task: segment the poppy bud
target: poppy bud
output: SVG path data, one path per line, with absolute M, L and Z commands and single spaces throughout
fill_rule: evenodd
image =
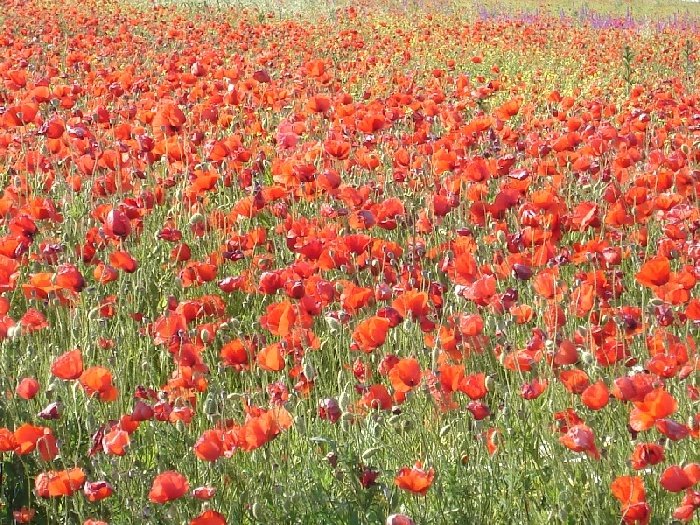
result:
M 339 396 L 338 400 L 338 404 L 340 408 L 343 412 L 346 412 L 348 407 L 349 407 L 350 401 L 350 397 L 347 391 L 343 390 Z
M 594 364 L 595 360 L 594 356 L 589 352 L 585 351 L 581 351 L 581 359 L 583 363 L 587 365 L 591 365 Z
M 251 513 L 254 519 L 259 521 L 261 516 L 261 511 L 259 502 L 255 501 L 251 507 Z
M 205 217 L 200 213 L 194 213 L 190 218 L 189 223 L 190 227 L 201 223 L 205 221 Z
M 413 421 L 409 419 L 405 419 L 400 422 L 400 428 L 401 432 L 405 433 L 410 431 L 414 429 L 415 425 Z
M 308 381 L 312 381 L 316 376 L 316 371 L 313 366 L 310 362 L 306 361 L 307 362 L 304 362 L 302 367 L 303 373 L 306 378 Z
M 362 453 L 361 457 L 364 462 L 366 462 L 374 456 L 375 456 L 377 452 L 381 450 L 382 447 L 372 447 L 367 449 Z
M 40 389 L 39 383 L 35 378 L 28 377 L 21 380 L 16 389 L 16 392 L 19 397 L 25 400 L 30 400 L 34 398 Z
M 300 416 L 296 416 L 294 419 L 294 425 L 298 433 L 303 435 L 305 433 L 306 429 L 306 420 Z
M 219 407 L 216 398 L 211 394 L 206 397 L 203 407 L 204 412 L 207 416 L 211 416 L 219 414 Z
M 331 316 L 325 316 L 324 318 L 328 326 L 330 331 L 333 333 L 340 331 L 342 325 L 341 324 L 337 319 Z

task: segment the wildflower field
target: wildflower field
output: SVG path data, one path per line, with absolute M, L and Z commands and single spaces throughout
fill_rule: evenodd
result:
M 129 0 L 0 0 L 0 524 L 388 524 L 686 524 L 700 519 L 700 5 L 678 2 L 601 2 L 601 10 L 524 1 L 520 10 L 495 2 L 406 1 L 184 2 Z

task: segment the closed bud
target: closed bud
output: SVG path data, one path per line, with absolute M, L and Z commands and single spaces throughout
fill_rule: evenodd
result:
M 350 404 L 350 397 L 346 390 L 343 390 L 339 396 L 338 400 L 338 404 L 340 408 L 343 412 L 346 412 Z
M 300 416 L 296 416 L 294 419 L 294 426 L 299 434 L 304 434 L 306 430 L 306 420 Z
M 260 505 L 256 500 L 251 507 L 251 513 L 254 519 L 256 520 L 260 520 L 261 518 L 261 512 Z
M 383 447 L 373 447 L 366 449 L 361 455 L 363 462 L 367 462 L 379 452 L 382 448 Z
M 402 432 L 408 432 L 412 430 L 415 426 L 415 425 L 413 421 L 408 419 L 405 419 L 400 422 L 400 428 Z
M 203 410 L 206 415 L 211 416 L 219 413 L 220 412 L 217 400 L 214 395 L 209 394 L 206 398 L 203 405 Z
M 204 222 L 205 218 L 201 213 L 195 213 L 190 217 L 189 224 L 190 226 L 198 224 Z
M 582 362 L 587 365 L 591 365 L 595 363 L 595 359 L 593 355 L 590 352 L 586 351 L 582 351 L 580 354 Z
M 342 327 L 341 323 L 334 317 L 330 316 L 325 316 L 325 320 L 330 331 L 333 333 L 340 331 Z
M 311 363 L 307 361 L 306 360 L 303 364 L 302 369 L 303 373 L 307 380 L 312 381 L 316 376 L 316 371 Z

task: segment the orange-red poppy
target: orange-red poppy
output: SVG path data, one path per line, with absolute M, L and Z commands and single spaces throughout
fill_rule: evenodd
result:
M 595 444 L 595 437 L 591 428 L 584 424 L 578 424 L 570 427 L 566 433 L 559 438 L 560 442 L 569 449 L 575 452 L 585 452 L 595 459 L 600 459 L 600 454 Z
M 169 470 L 158 474 L 154 479 L 148 496 L 151 503 L 163 504 L 178 499 L 186 494 L 189 489 L 189 484 L 185 476 L 178 472 L 173 470 Z
M 372 316 L 358 323 L 353 332 L 352 338 L 358 349 L 364 352 L 369 353 L 384 344 L 390 327 L 390 320 L 379 316 Z
M 97 366 L 93 366 L 85 370 L 81 375 L 79 379 L 80 383 L 88 395 L 97 395 L 100 400 L 107 402 L 114 401 L 117 397 L 118 391 L 112 383 L 112 373 L 106 368 Z
M 420 364 L 416 358 L 405 358 L 398 361 L 390 370 L 388 376 L 394 389 L 398 392 L 409 392 L 419 385 L 421 381 L 422 375 Z
M 599 380 L 585 388 L 581 394 L 581 399 L 582 403 L 592 410 L 600 410 L 609 404 L 609 392 L 607 387 L 603 381 Z
M 40 385 L 38 381 L 34 378 L 30 377 L 24 377 L 19 383 L 16 389 L 16 393 L 21 399 L 28 400 L 32 399 L 36 396 L 40 389 Z
M 224 515 L 216 511 L 210 509 L 206 510 L 196 517 L 190 521 L 190 525 L 227 525 Z
M 77 349 L 67 352 L 56 358 L 51 365 L 51 373 L 56 377 L 60 379 L 69 380 L 78 379 L 83 372 L 83 363 L 81 351 Z
M 400 469 L 395 478 L 395 484 L 403 490 L 419 495 L 425 495 L 433 483 L 435 473 L 433 468 L 424 469 L 421 462 L 417 462 L 413 467 L 404 467 Z
M 72 495 L 83 487 L 86 477 L 82 469 L 78 468 L 67 469 L 69 470 L 56 471 L 52 471 L 41 473 L 35 477 L 35 490 L 37 495 L 42 498 L 65 497 Z

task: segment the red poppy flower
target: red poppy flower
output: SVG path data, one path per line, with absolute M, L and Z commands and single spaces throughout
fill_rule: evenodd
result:
M 19 524 L 26 524 L 31 522 L 34 518 L 37 510 L 25 507 L 21 507 L 20 509 L 13 511 L 13 519 Z
M 581 394 L 581 400 L 590 410 L 600 410 L 609 404 L 609 392 L 607 387 L 603 381 L 600 380 L 586 387 Z
M 113 493 L 113 488 L 107 481 L 97 481 L 95 482 L 86 482 L 83 487 L 83 492 L 87 500 L 91 502 L 96 502 L 110 497 Z
M 95 366 L 89 368 L 82 373 L 79 380 L 88 395 L 92 395 L 97 394 L 100 400 L 107 402 L 114 401 L 117 397 L 118 391 L 112 383 L 112 374 L 108 369 L 101 367 Z
M 388 375 L 394 389 L 398 392 L 409 392 L 421 383 L 422 374 L 419 362 L 414 358 L 405 358 L 398 361 L 391 369 Z
M 600 459 L 600 454 L 595 444 L 595 437 L 592 429 L 584 424 L 577 424 L 569 428 L 566 434 L 560 437 L 559 439 L 562 444 L 574 452 L 585 452 L 596 459 Z
M 149 492 L 149 499 L 152 503 L 163 504 L 178 499 L 186 494 L 190 488 L 187 479 L 183 475 L 176 471 L 164 471 L 157 475 L 153 481 L 152 486 Z
M 356 327 L 352 334 L 352 338 L 358 349 L 366 353 L 370 353 L 377 348 L 383 345 L 386 339 L 390 325 L 390 320 L 379 316 L 374 316 L 361 321 Z
M 434 468 L 426 470 L 422 468 L 422 462 L 418 462 L 412 467 L 402 467 L 395 478 L 395 483 L 400 489 L 420 495 L 425 495 L 432 484 L 434 479 Z
M 194 446 L 195 455 L 200 459 L 212 462 L 216 460 L 223 455 L 224 449 L 221 430 L 206 430 L 197 441 Z
M 623 505 L 627 505 L 641 502 L 646 500 L 646 494 L 644 486 L 644 482 L 641 477 L 631 476 L 619 476 L 611 483 L 611 490 L 614 497 Z
M 13 440 L 15 444 L 15 452 L 19 455 L 25 455 L 31 453 L 36 447 L 38 440 L 44 435 L 45 427 L 39 427 L 29 424 L 24 424 L 15 430 L 13 436 Z
M 28 377 L 30 378 L 23 378 L 18 385 L 16 389 L 17 395 L 22 399 L 26 400 L 30 400 L 34 398 L 40 390 L 40 386 L 38 381 L 34 378 Z
M 672 414 L 677 410 L 678 405 L 677 400 L 662 388 L 657 388 L 645 395 L 642 401 L 634 401 L 635 407 L 630 413 L 629 420 L 630 427 L 639 432 L 651 428 L 657 420 L 664 418 Z
M 69 380 L 78 379 L 83 372 L 83 363 L 81 351 L 77 349 L 63 354 L 54 360 L 51 366 L 51 373 L 56 377 L 60 379 Z
M 107 454 L 118 456 L 124 456 L 130 444 L 130 438 L 128 433 L 117 426 L 116 425 L 113 429 L 106 433 L 102 439 L 102 444 L 104 452 Z
M 198 516 L 190 521 L 190 525 L 226 525 L 227 523 L 225 517 L 220 513 L 216 511 L 212 510 L 206 510 Z
M 38 496 L 44 498 L 61 497 L 70 496 L 82 488 L 85 481 L 85 475 L 82 469 L 78 468 L 73 468 L 68 470 L 58 471 L 51 471 L 39 474 L 35 479 L 35 490 Z
M 216 491 L 216 487 L 201 486 L 203 487 L 198 487 L 192 490 L 192 496 L 200 500 L 206 500 L 210 499 L 215 495 Z
M 256 357 L 256 361 L 259 367 L 263 370 L 273 372 L 279 372 L 285 368 L 285 359 L 280 343 L 273 343 L 260 350 Z
M 639 283 L 649 287 L 661 286 L 667 283 L 670 278 L 670 260 L 664 256 L 656 256 L 644 263 L 636 275 L 636 279 Z
M 676 465 L 671 466 L 664 470 L 661 476 L 660 481 L 661 486 L 666 490 L 670 492 L 680 492 L 695 485 L 700 479 L 700 464 L 696 463 L 691 463 L 682 468 Z
M 664 447 L 655 443 L 641 443 L 636 445 L 630 460 L 633 468 L 637 470 L 645 468 L 649 465 L 655 465 L 663 461 L 665 457 Z

